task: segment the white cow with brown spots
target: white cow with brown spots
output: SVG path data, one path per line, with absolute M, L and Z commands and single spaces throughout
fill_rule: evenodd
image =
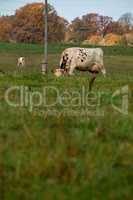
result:
M 87 71 L 91 73 L 92 74 L 92 78 L 90 81 L 89 85 L 90 91 L 93 83 L 96 78 L 96 75 L 101 72 L 105 77 L 106 73 L 106 69 L 104 68 L 103 57 L 103 50 L 100 48 L 81 48 L 75 47 L 73 48 L 68 48 L 65 50 L 63 52 L 61 56 L 60 65 L 60 69 L 62 69 L 68 73 L 70 75 L 72 75 L 75 69 L 78 70 L 83 71 Z

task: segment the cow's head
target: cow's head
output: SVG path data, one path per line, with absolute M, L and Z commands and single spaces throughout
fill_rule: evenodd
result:
M 58 68 L 53 70 L 52 69 L 52 73 L 57 77 L 58 77 L 62 76 L 66 74 L 66 71 L 63 69 Z

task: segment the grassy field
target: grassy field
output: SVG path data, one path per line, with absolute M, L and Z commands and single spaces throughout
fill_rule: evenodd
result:
M 104 47 L 105 56 L 104 60 L 107 71 L 107 77 L 105 78 L 99 75 L 95 83 L 92 94 L 88 92 L 89 77 L 87 73 L 77 73 L 72 77 L 62 77 L 57 79 L 50 73 L 46 76 L 40 75 L 41 65 L 41 61 L 43 57 L 43 49 L 40 45 L 12 44 L 6 44 L 0 44 L 0 69 L 6 71 L 5 75 L 0 77 L 0 200 L 17 200 L 21 199 L 28 200 L 82 200 L 133 200 L 133 48 L 125 47 Z M 25 105 L 16 107 L 9 106 L 5 100 L 5 94 L 8 89 L 15 86 L 26 87 L 29 102 Z M 61 51 L 69 45 L 49 45 L 49 72 L 58 65 Z M 47 107 L 45 103 L 37 106 L 38 98 L 33 96 L 36 92 L 43 93 L 43 89 L 47 87 L 46 96 L 46 103 L 51 106 Z M 26 56 L 26 66 L 23 72 L 19 73 L 16 67 L 17 56 Z M 10 100 L 18 103 L 20 95 L 19 91 L 13 91 L 10 95 Z M 88 104 L 78 102 L 77 94 L 83 94 L 83 89 L 85 90 L 85 94 Z M 121 108 L 122 104 L 122 98 L 126 104 L 128 113 L 120 113 L 115 107 Z M 126 96 L 118 95 L 112 96 L 122 88 L 126 88 Z M 57 101 L 57 94 L 53 88 L 57 89 L 59 94 L 62 98 L 63 103 Z M 34 105 L 31 106 L 30 100 L 34 100 Z M 56 105 L 52 105 L 55 101 Z

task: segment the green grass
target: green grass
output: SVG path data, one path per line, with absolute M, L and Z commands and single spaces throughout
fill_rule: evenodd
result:
M 39 54 L 37 53 L 42 54 L 43 52 L 43 45 L 31 44 L 16 43 L 14 44 L 4 43 L 0 43 L 0 52 L 8 52 L 12 53 L 14 52 L 18 54 L 28 54 L 26 53 Z M 102 49 L 104 50 L 105 55 L 112 55 L 116 56 L 117 55 L 121 55 L 132 56 L 133 54 L 133 49 L 132 47 L 124 46 L 115 46 L 105 47 L 103 45 Z M 59 43 L 61 44 L 49 44 L 48 47 L 48 52 L 51 54 L 56 54 L 60 53 L 66 48 L 78 46 L 89 48 L 87 47 L 97 47 L 95 46 L 86 45 L 74 44 L 63 44 Z
M 28 87 L 28 94 L 31 95 L 36 91 L 42 92 L 42 87 L 56 87 L 61 95 L 65 92 L 69 92 L 71 95 L 75 92 L 82 93 L 82 87 L 84 86 L 87 95 L 88 90 L 89 76 L 85 73 L 77 73 L 72 77 L 55 78 L 50 72 L 45 78 L 40 73 L 40 61 L 43 55 L 40 46 L 32 45 L 15 44 L 11 45 L 5 44 L 0 44 L 0 68 L 6 72 L 6 75 L 0 77 L 0 172 L 0 199 L 5 200 L 16 200 L 20 199 L 29 200 L 40 200 L 44 199 L 53 200 L 82 200 L 128 200 L 133 199 L 133 100 L 133 57 L 131 48 L 126 48 L 125 55 L 122 47 L 106 47 L 105 64 L 108 73 L 106 79 L 99 75 L 95 83 L 93 90 L 95 93 L 88 94 L 88 101 L 91 105 L 78 104 L 75 108 L 71 103 L 72 96 L 63 102 L 70 107 L 64 106 L 59 103 L 48 108 L 44 104 L 39 106 L 34 106 L 30 113 L 30 106 L 20 107 L 15 108 L 7 105 L 4 98 L 5 92 L 12 86 L 24 86 Z M 129 87 L 128 106 L 128 115 L 123 115 L 113 108 L 111 100 L 115 91 L 126 85 Z M 53 45 L 49 51 L 49 71 L 58 65 L 61 51 L 65 46 Z M 27 65 L 22 74 L 16 71 L 16 59 L 22 53 L 26 56 Z M 56 101 L 56 94 L 52 89 L 48 89 L 46 99 L 49 104 Z M 18 102 L 20 94 L 13 92 L 9 98 L 14 101 Z M 121 107 L 121 98 L 118 96 L 112 100 L 115 105 Z M 112 49 L 117 49 L 117 55 L 114 54 Z M 99 101 L 100 99 L 100 106 L 96 106 Z M 99 100 L 97 95 L 101 95 Z M 35 102 L 39 99 L 35 98 Z

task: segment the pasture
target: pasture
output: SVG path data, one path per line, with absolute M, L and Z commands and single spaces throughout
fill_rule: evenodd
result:
M 0 69 L 7 73 L 0 76 L 0 199 L 5 200 L 16 200 L 20 199 L 29 200 L 41 200 L 45 199 L 50 200 L 75 200 L 79 199 L 88 200 L 128 200 L 133 199 L 133 48 L 129 47 L 103 47 L 105 55 L 104 60 L 107 71 L 107 77 L 105 78 L 100 74 L 95 82 L 92 93 L 87 94 L 90 75 L 82 72 L 70 77 L 63 77 L 57 78 L 52 75 L 51 69 L 58 66 L 61 50 L 71 45 L 59 45 L 51 44 L 49 48 L 49 74 L 45 76 L 40 75 L 41 61 L 43 57 L 43 47 L 38 45 L 18 44 L 10 44 L 2 43 L 0 46 Z M 44 104 L 37 106 L 38 97 L 34 98 L 34 104 L 31 108 L 30 102 L 23 106 L 13 107 L 8 105 L 5 99 L 5 93 L 7 89 L 14 86 L 22 86 L 27 88 L 27 92 L 29 96 L 38 91 L 42 93 L 44 87 L 48 88 L 46 95 L 46 101 L 50 106 L 48 107 Z M 116 91 L 120 91 L 124 87 L 128 88 L 126 95 L 126 113 L 119 112 L 116 108 L 121 108 L 123 97 L 122 95 L 117 95 L 113 97 Z M 18 56 L 26 56 L 26 66 L 22 73 L 19 73 L 16 65 Z M 76 94 L 82 94 L 84 88 L 89 104 L 78 103 L 79 99 L 74 96 Z M 11 101 L 19 102 L 20 93 L 14 91 L 10 96 Z M 61 97 L 63 93 L 62 102 L 53 103 L 57 100 L 57 94 L 53 88 L 57 89 Z M 75 97 L 75 104 L 70 100 Z M 69 92 L 70 96 L 65 94 Z

